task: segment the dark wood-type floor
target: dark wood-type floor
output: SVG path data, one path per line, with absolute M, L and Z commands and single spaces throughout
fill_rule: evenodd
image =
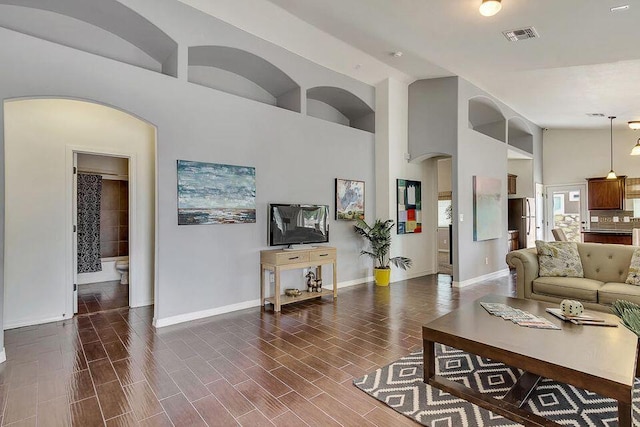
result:
M 127 307 L 129 306 L 129 285 L 123 285 L 118 281 L 102 282 L 78 285 L 78 314 L 96 313 L 101 311 Z
M 6 362 L 0 366 L 0 405 L 3 409 L 1 425 L 40 426 L 231 426 L 405 426 L 414 423 L 354 388 L 351 380 L 422 347 L 421 328 L 422 324 L 486 293 L 513 294 L 513 277 L 508 277 L 458 290 L 450 287 L 450 277 L 433 275 L 392 284 L 389 288 L 378 288 L 371 284 L 342 289 L 336 302 L 316 300 L 284 306 L 281 315 L 255 308 L 156 330 L 151 325 L 153 308 L 123 309 L 80 316 L 68 321 L 5 331 Z

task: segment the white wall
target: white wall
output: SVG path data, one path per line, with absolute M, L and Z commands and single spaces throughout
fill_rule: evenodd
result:
M 585 178 L 606 176 L 610 169 L 610 129 L 574 129 L 548 130 L 544 132 L 543 176 L 545 185 L 552 185 L 578 183 L 585 183 Z M 616 174 L 631 177 L 640 177 L 640 156 L 630 156 L 630 151 L 640 136 L 640 132 L 626 128 L 614 128 L 613 138 L 614 152 L 614 169 Z
M 383 219 L 390 218 L 397 222 L 397 179 L 406 179 L 422 181 L 422 233 L 398 235 L 394 227 L 390 256 L 407 256 L 413 260 L 413 267 L 406 271 L 392 267 L 391 281 L 435 273 L 436 234 L 437 220 L 437 168 L 435 159 L 431 159 L 414 164 L 408 162 L 405 158 L 405 153 L 409 153 L 408 140 L 408 85 L 395 79 L 390 79 L 376 86 L 376 96 L 378 101 L 376 105 L 376 174 L 378 201 L 376 207 L 377 217 Z
M 509 195 L 509 198 L 530 197 L 534 197 L 535 193 L 534 189 L 533 166 L 533 160 L 515 159 L 509 159 L 507 163 L 507 171 L 511 174 L 517 175 L 516 186 L 517 193 L 513 195 Z
M 86 154 L 80 153 L 77 157 L 78 170 L 83 171 L 87 170 L 98 173 L 117 175 L 121 178 L 126 178 L 128 174 L 128 162 L 127 158 L 124 158 L 109 156 Z
M 5 328 L 54 320 L 74 316 L 69 308 L 72 254 L 69 245 L 71 233 L 71 175 L 70 150 L 103 151 L 134 156 L 136 164 L 135 191 L 136 209 L 135 214 L 136 238 L 137 246 L 132 246 L 131 282 L 136 284 L 131 298 L 133 306 L 153 303 L 155 196 L 155 127 L 120 111 L 96 104 L 71 100 L 36 99 L 4 102 L 5 131 L 5 158 L 11 160 L 6 163 L 5 266 Z
M 443 192 L 452 191 L 451 179 L 452 169 L 452 158 L 446 158 L 444 159 L 439 159 L 437 164 L 438 170 L 438 192 Z

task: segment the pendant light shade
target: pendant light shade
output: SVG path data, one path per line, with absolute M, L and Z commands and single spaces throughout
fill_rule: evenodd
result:
M 617 118 L 614 116 L 609 116 L 610 122 L 610 161 L 611 169 L 606 178 L 607 179 L 617 179 L 617 177 L 613 169 L 613 119 Z
M 630 154 L 633 155 L 640 155 L 640 138 L 639 138 L 636 144 L 632 149 Z
M 502 6 L 501 4 L 501 0 L 482 0 L 479 10 L 481 15 L 486 16 L 492 16 L 496 14 L 500 11 Z

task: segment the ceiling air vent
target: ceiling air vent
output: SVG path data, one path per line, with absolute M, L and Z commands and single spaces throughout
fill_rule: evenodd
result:
M 515 29 L 513 30 L 503 31 L 503 35 L 511 42 L 534 38 L 538 38 L 539 36 L 537 32 L 534 27 L 524 27 L 526 28 Z

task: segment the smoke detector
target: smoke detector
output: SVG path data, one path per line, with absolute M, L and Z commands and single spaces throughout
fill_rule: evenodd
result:
M 540 36 L 537 32 L 534 27 L 525 27 L 523 28 L 505 31 L 503 31 L 503 35 L 510 41 L 514 42 L 533 38 L 537 38 Z

